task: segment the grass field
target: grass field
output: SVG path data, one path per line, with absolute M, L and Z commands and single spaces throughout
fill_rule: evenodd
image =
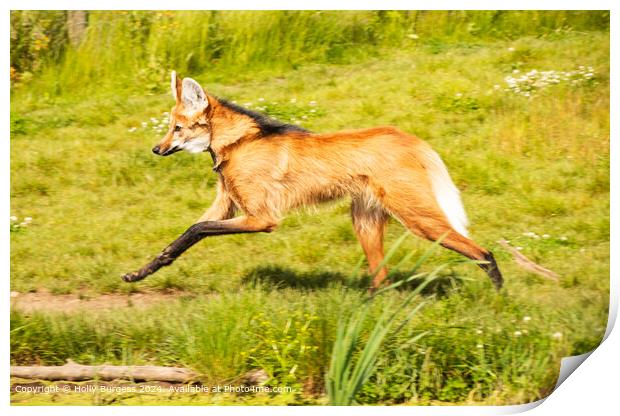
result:
M 445 264 L 438 281 L 415 300 L 428 302 L 399 333 L 389 335 L 372 376 L 356 399 L 363 404 L 409 404 L 456 403 L 515 404 L 543 398 L 555 385 L 561 356 L 581 354 L 597 346 L 606 326 L 609 285 L 609 31 L 559 31 L 545 37 L 525 36 L 510 40 L 492 39 L 465 42 L 417 38 L 406 48 L 376 47 L 373 53 L 340 63 L 303 64 L 294 69 L 244 70 L 241 77 L 223 69 L 180 74 L 198 79 L 209 92 L 319 132 L 393 124 L 428 141 L 443 157 L 464 199 L 474 239 L 494 252 L 506 279 L 505 289 L 496 294 L 484 273 L 447 250 L 437 250 L 421 268 L 426 272 Z M 253 367 L 266 369 L 271 386 L 293 386 L 295 393 L 283 396 L 226 397 L 225 403 L 325 403 L 324 381 L 341 312 L 359 308 L 364 295 L 364 277 L 352 279 L 362 252 L 353 234 L 346 201 L 290 214 L 273 234 L 209 238 L 197 245 L 171 266 L 137 284 L 124 284 L 119 276 L 143 264 L 186 229 L 210 205 L 216 178 L 208 155 L 177 154 L 163 159 L 149 152 L 162 135 L 157 125 L 173 103 L 169 93 L 136 85 L 126 89 L 105 88 L 87 97 L 78 93 L 36 99 L 36 89 L 15 89 L 11 104 L 11 216 L 11 290 L 95 297 L 103 293 L 176 291 L 179 300 L 145 309 L 94 310 L 78 313 L 11 311 L 11 363 L 61 364 L 69 358 L 82 363 L 150 363 L 187 366 L 199 372 L 204 383 L 233 383 Z M 410 235 L 399 245 L 390 263 L 395 277 L 405 277 L 430 244 Z M 520 269 L 510 255 L 496 243 L 503 237 L 528 257 L 561 275 L 556 283 Z M 384 294 L 372 307 L 365 334 L 382 311 L 391 308 L 408 294 L 407 289 Z M 391 246 L 405 231 L 399 223 L 389 223 L 386 246 Z M 414 343 L 408 341 L 423 332 L 428 332 Z M 166 395 L 161 403 L 176 403 Z

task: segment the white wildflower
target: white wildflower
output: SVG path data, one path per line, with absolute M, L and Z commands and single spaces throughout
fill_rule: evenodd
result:
M 18 220 L 18 217 L 14 216 L 11 216 L 10 219 L 10 221 L 15 222 Z
M 516 50 L 515 49 L 514 47 L 510 47 L 509 46 L 508 51 L 512 52 Z
M 542 237 L 543 239 L 547 239 L 551 236 L 547 234 L 543 234 Z
M 515 337 L 520 337 L 522 334 L 522 332 L 518 330 L 519 331 L 515 331 L 514 334 Z
M 261 97 L 257 99 L 259 100 L 257 101 L 261 102 L 265 101 L 265 99 Z
M 476 348 L 481 349 L 484 347 L 482 344 L 478 344 L 477 343 Z
M 25 216 L 24 221 L 28 223 L 32 221 L 32 218 L 30 217 L 26 217 Z
M 475 331 L 476 334 L 480 335 L 484 332 L 482 330 L 478 329 Z
M 523 319 L 524 322 L 529 322 L 531 319 L 531 317 L 529 316 L 524 316 Z
M 541 71 L 533 69 L 518 77 L 510 76 L 504 78 L 508 86 L 508 90 L 523 96 L 530 97 L 534 95 L 533 93 L 537 90 L 545 88 L 553 84 L 557 84 L 561 81 L 566 81 L 576 86 L 594 77 L 594 70 L 590 68 L 581 68 L 574 71 L 556 71 L 552 70 L 546 71 Z M 518 74 L 519 70 L 513 70 L 513 74 Z
M 562 338 L 563 334 L 560 332 L 556 332 L 552 334 L 552 338 L 556 339 L 558 340 Z
M 419 39 L 419 36 L 416 34 L 407 34 L 407 37 L 410 39 Z
M 523 251 L 523 247 L 519 246 L 517 246 L 516 249 L 517 250 L 521 251 L 522 249 Z

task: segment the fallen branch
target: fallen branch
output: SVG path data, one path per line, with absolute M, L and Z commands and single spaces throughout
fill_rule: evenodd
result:
M 502 239 L 497 242 L 512 254 L 517 264 L 526 270 L 550 279 L 555 281 L 559 281 L 559 275 L 552 271 L 544 267 L 539 265 L 527 258 L 527 257 L 511 246 L 507 243 L 509 242 L 504 239 Z
M 136 381 L 157 381 L 178 382 L 183 383 L 191 381 L 197 374 L 188 369 L 172 367 L 150 366 L 123 366 L 103 365 L 97 366 L 81 365 L 69 360 L 66 365 L 60 366 L 11 366 L 9 376 L 30 379 L 76 381 L 93 380 L 95 379 L 107 381 L 122 379 L 126 379 Z

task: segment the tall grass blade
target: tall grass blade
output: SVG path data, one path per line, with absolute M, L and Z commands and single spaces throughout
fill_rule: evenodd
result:
M 342 314 L 339 319 L 329 369 L 326 378 L 326 388 L 329 399 L 331 405 L 350 405 L 355 404 L 355 398 L 374 371 L 384 340 L 389 333 L 396 334 L 414 317 L 425 304 L 425 302 L 420 303 L 408 313 L 397 327 L 393 329 L 394 324 L 403 311 L 422 290 L 437 277 L 443 267 L 438 267 L 430 273 L 414 275 L 393 284 L 377 292 L 384 293 L 388 290 L 392 290 L 405 282 L 421 278 L 426 275 L 424 281 L 408 294 L 404 300 L 395 308 L 387 307 L 372 326 L 368 337 L 360 353 L 355 355 L 362 338 L 361 334 L 369 311 L 377 294 L 372 295 L 360 303 L 359 309 L 348 314 Z M 392 256 L 409 233 L 404 233 L 391 248 L 386 256 L 386 260 Z M 422 333 L 417 336 L 413 342 L 426 334 Z

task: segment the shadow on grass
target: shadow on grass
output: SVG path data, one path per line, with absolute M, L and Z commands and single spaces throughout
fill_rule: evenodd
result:
M 450 291 L 459 288 L 462 284 L 463 280 L 461 276 L 454 272 L 446 270 L 447 271 L 440 272 L 437 277 L 421 290 L 420 294 L 424 296 L 429 296 L 434 295 L 438 297 L 443 297 L 448 295 Z M 409 278 L 415 272 L 397 270 L 399 271 L 390 272 L 389 278 L 392 283 Z M 398 287 L 396 290 L 403 291 L 411 291 L 415 289 L 424 282 L 424 278 L 413 280 Z
M 368 288 L 371 278 L 365 277 L 358 279 L 351 279 L 343 274 L 338 272 L 315 270 L 304 272 L 299 271 L 286 267 L 274 265 L 259 266 L 250 270 L 243 276 L 242 281 L 247 284 L 259 284 L 281 288 L 310 289 L 325 288 L 333 284 L 338 283 L 348 287 L 357 289 Z
M 365 290 L 370 287 L 371 277 L 366 274 L 357 278 L 351 278 L 343 273 L 317 270 L 302 272 L 286 267 L 274 265 L 259 266 L 246 272 L 242 279 L 243 283 L 252 285 L 257 284 L 279 288 L 312 289 L 326 288 L 330 285 L 339 284 L 352 289 Z M 444 270 L 434 281 L 430 283 L 421 291 L 421 295 L 428 295 L 445 296 L 451 290 L 460 286 L 462 278 L 454 272 Z M 394 282 L 406 279 L 411 276 L 413 272 L 401 271 L 394 271 L 389 274 L 390 281 Z M 400 291 L 408 291 L 416 289 L 423 281 L 423 279 L 417 279 L 396 288 Z

